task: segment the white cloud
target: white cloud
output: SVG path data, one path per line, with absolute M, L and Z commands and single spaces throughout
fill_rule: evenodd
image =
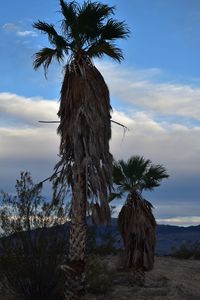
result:
M 23 30 L 24 25 L 23 22 L 19 22 L 17 23 L 7 23 L 2 26 L 3 30 L 7 32 L 13 32 L 17 35 L 21 37 L 37 37 L 38 35 L 35 31 L 31 30 Z
M 51 126 L 39 126 L 36 128 L 22 128 L 18 127 L 6 128 L 0 128 L 0 141 L 1 145 L 0 152 L 0 160 L 8 161 L 8 165 L 10 160 L 15 161 L 29 160 L 33 163 L 38 160 L 47 160 L 56 159 L 56 154 L 58 151 L 58 145 L 59 141 L 56 132 L 56 128 Z
M 183 85 L 174 83 L 160 83 L 159 80 L 162 72 L 156 69 L 144 70 L 127 70 L 110 63 L 106 63 L 102 64 L 98 63 L 96 64 L 104 76 L 112 95 L 120 99 L 125 103 L 132 105 L 134 105 L 141 110 L 150 111 L 155 114 L 169 115 L 183 117 L 193 118 L 199 120 L 200 116 L 200 88 L 187 85 Z
M 17 35 L 23 37 L 31 36 L 32 37 L 37 37 L 38 35 L 36 32 L 28 30 L 24 30 L 26 31 L 17 31 Z
M 156 121 L 151 114 L 148 114 L 143 111 L 125 113 L 114 109 L 112 119 L 121 123 L 128 127 L 128 131 L 124 132 L 122 128 L 115 124 L 112 125 L 111 153 L 118 159 L 122 158 L 126 159 L 132 155 L 139 154 L 151 159 L 155 163 L 161 163 L 167 168 L 172 178 L 179 176 L 185 173 L 189 175 L 199 174 L 200 156 L 200 127 L 196 126 L 191 128 L 184 125 Z M 43 148 L 33 146 L 36 145 L 46 144 L 46 148 L 50 149 L 56 142 L 58 148 L 58 139 L 55 143 L 56 137 L 56 124 L 41 124 L 37 122 L 40 120 L 57 120 L 58 102 L 39 98 L 27 98 L 13 94 L 7 93 L 0 93 L 0 108 L 1 124 L 8 123 L 1 128 L 1 147 L 0 152 L 2 156 L 16 157 L 20 151 L 20 146 L 22 147 L 21 154 L 24 155 L 23 149 L 29 149 L 29 158 L 38 157 Z M 18 142 L 18 146 L 14 145 Z
M 183 175 L 184 173 L 188 175 L 195 174 L 199 174 L 200 156 L 200 127 L 189 128 L 185 126 L 177 124 L 171 124 L 163 122 L 156 122 L 151 116 L 144 113 L 145 112 L 140 112 L 127 115 L 125 113 L 114 111 L 113 119 L 127 126 L 129 129 L 123 137 L 123 129 L 118 128 L 117 125 L 113 125 L 113 129 L 111 145 L 112 151 L 117 159 L 124 158 L 126 159 L 132 155 L 137 154 L 143 155 L 147 158 L 149 158 L 155 163 L 160 163 L 165 166 L 172 177 Z
M 3 30 L 5 30 L 7 32 L 15 31 L 19 29 L 19 25 L 15 23 L 7 23 L 2 26 Z
M 8 93 L 0 93 L 0 112 L 1 118 L 5 117 L 9 117 L 11 119 L 15 119 L 19 122 L 24 124 L 26 126 L 31 124 L 33 126 L 38 126 L 38 120 L 57 120 L 58 102 L 50 100 L 45 100 L 41 98 L 28 98 L 14 94 Z M 9 126 L 9 122 L 7 122 L 7 126 Z
M 157 223 L 162 224 L 168 224 L 173 225 L 184 226 L 199 225 L 200 223 L 200 216 L 192 216 L 186 217 L 179 216 L 171 218 L 166 218 L 156 219 Z

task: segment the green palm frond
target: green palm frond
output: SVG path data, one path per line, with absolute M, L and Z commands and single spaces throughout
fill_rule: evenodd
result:
M 153 190 L 154 188 L 159 186 L 163 178 L 164 179 L 169 177 L 169 176 L 166 171 L 166 170 L 163 166 L 159 165 L 152 165 L 146 173 L 144 177 L 144 189 Z
M 101 33 L 101 29 L 103 26 L 103 21 L 107 18 L 112 14 L 113 14 L 114 8 L 115 7 L 110 7 L 107 5 L 96 2 L 85 2 L 81 8 L 80 7 L 77 20 L 78 24 L 78 28 L 80 35 L 84 37 L 87 40 L 93 40 L 97 38 L 100 34 Z
M 76 14 L 77 8 L 79 5 L 74 1 L 68 3 L 63 0 L 60 0 L 61 12 L 65 18 L 68 22 L 69 24 L 73 24 L 73 22 L 76 18 Z
M 79 8 L 79 21 L 81 26 L 83 22 L 84 23 L 88 23 L 86 22 L 89 21 L 89 23 L 92 18 L 93 22 L 98 23 L 102 22 L 104 20 L 114 13 L 114 7 L 111 7 L 105 4 L 103 4 L 99 2 L 84 2 L 83 6 Z
M 137 180 L 141 179 L 144 174 L 147 170 L 151 162 L 149 159 L 145 160 L 143 156 L 132 156 L 132 157 L 128 159 L 126 166 L 126 175 L 130 177 L 134 176 L 133 180 Z
M 77 21 L 77 16 L 79 5 L 79 4 L 74 1 L 67 3 L 63 0 L 60 0 L 61 12 L 63 14 L 64 18 L 62 22 L 62 29 L 64 34 L 69 36 L 71 38 L 76 38 L 78 34 Z
M 41 33 L 47 34 L 49 39 L 49 42 L 57 48 L 65 50 L 66 54 L 69 47 L 69 45 L 65 39 L 65 38 L 58 34 L 53 25 L 45 22 L 43 22 L 39 20 L 39 21 L 34 23 L 33 26 L 35 28 L 41 31 L 43 32 Z
M 118 190 L 126 192 L 129 192 L 134 189 L 143 190 L 143 189 L 147 190 L 151 190 L 160 185 L 162 180 L 169 177 L 165 168 L 161 165 L 153 165 L 149 159 L 146 159 L 142 156 L 133 156 L 126 161 L 120 160 L 114 165 L 113 178 L 114 183 L 118 186 Z
M 105 25 L 101 28 L 101 39 L 104 40 L 108 40 L 123 39 L 128 37 L 129 33 L 129 31 L 126 26 L 124 22 L 118 22 L 118 21 L 113 19 L 109 19 Z
M 63 52 L 61 50 L 48 48 L 47 47 L 42 49 L 39 52 L 35 53 L 34 57 L 33 66 L 35 70 L 39 68 L 42 64 L 46 75 L 46 72 L 49 66 L 52 61 L 53 58 L 56 58 L 59 62 L 63 60 L 64 56 Z
M 51 48 L 56 48 L 59 53 L 64 52 L 67 56 L 71 52 L 75 59 L 80 59 L 80 57 L 89 58 L 100 58 L 106 55 L 119 62 L 123 61 L 123 54 L 121 49 L 114 44 L 115 40 L 127 38 L 129 34 L 129 30 L 124 22 L 119 22 L 111 17 L 114 13 L 115 7 L 106 5 L 99 2 L 84 1 L 82 5 L 75 1 L 70 1 L 60 0 L 60 8 L 63 18 L 61 25 L 61 31 L 63 35 L 58 34 L 53 24 L 50 24 L 39 20 L 33 24 L 34 28 L 39 30 L 48 36 L 50 44 L 54 47 Z M 44 56 L 41 63 L 41 57 L 39 57 L 34 65 L 38 68 L 42 63 L 46 70 L 52 60 L 48 54 L 48 58 L 45 59 L 45 63 L 43 63 Z M 35 55 L 40 56 L 38 53 Z
M 113 166 L 113 178 L 116 185 L 119 185 L 123 183 L 125 179 L 125 177 L 123 173 L 121 165 L 119 163 L 115 162 Z
M 92 45 L 87 51 L 87 55 L 91 58 L 96 58 L 96 57 L 100 58 L 105 55 L 106 55 L 119 62 L 121 62 L 123 59 L 124 58 L 122 52 L 120 48 L 118 48 L 113 44 L 109 43 L 105 41 L 98 41 L 98 42 Z
M 38 22 L 33 23 L 33 27 L 36 29 L 40 30 L 42 33 L 47 34 L 48 34 L 50 41 L 57 35 L 57 33 L 54 27 L 54 25 L 46 23 L 47 22 L 43 22 L 39 20 L 38 21 Z
M 116 199 L 120 199 L 122 197 L 123 193 L 121 192 L 117 192 L 119 193 L 111 193 L 108 198 L 108 202 L 110 202 Z
M 115 193 L 112 193 L 111 196 L 112 199 L 121 198 L 123 194 L 123 193 L 128 192 L 132 189 L 132 187 L 125 173 L 124 172 L 124 167 L 125 163 L 122 159 L 119 164 L 119 162 L 115 162 L 113 166 L 113 181 L 115 185 Z M 110 201 L 112 201 L 111 199 Z

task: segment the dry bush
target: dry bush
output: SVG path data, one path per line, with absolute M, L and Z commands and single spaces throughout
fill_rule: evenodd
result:
M 3 287 L 19 297 L 19 299 L 30 300 L 52 300 L 56 299 L 60 300 L 63 299 L 62 294 L 63 281 L 64 279 L 62 274 L 58 267 L 61 262 L 63 251 L 64 253 L 64 242 L 55 236 L 50 239 L 45 232 L 37 231 L 35 234 L 34 238 L 26 233 L 16 236 L 11 239 L 7 238 L 1 245 L 0 267 L 1 271 L 1 276 L 7 284 Z
M 183 259 L 195 259 L 200 260 L 200 242 L 195 242 L 197 243 L 188 243 L 183 245 L 178 248 L 174 248 L 173 250 L 173 254 L 172 256 L 176 258 Z
M 87 265 L 86 274 L 87 290 L 89 293 L 98 294 L 106 294 L 111 290 L 112 282 L 112 273 L 109 269 L 106 262 L 102 260 L 102 257 L 92 255 L 88 257 L 86 267 Z
M 63 275 L 60 270 L 59 265 L 61 264 L 63 255 L 66 251 L 67 246 L 66 241 L 59 232 L 59 227 L 54 226 L 63 223 L 65 214 L 65 207 L 61 202 L 61 206 L 55 206 L 45 200 L 41 194 L 42 190 L 42 185 L 34 185 L 30 173 L 26 172 L 22 172 L 19 179 L 16 184 L 16 195 L 10 195 L 2 191 L 0 193 L 0 225 L 2 232 L 0 242 L 0 261 L 1 283 L 3 282 L 3 290 L 9 290 L 10 294 L 18 295 L 20 300 L 55 300 L 59 300 L 63 299 L 62 293 L 63 283 Z

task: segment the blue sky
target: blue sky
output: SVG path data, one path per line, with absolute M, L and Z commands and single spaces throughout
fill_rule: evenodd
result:
M 129 129 L 124 138 L 121 129 L 114 125 L 111 143 L 111 151 L 117 159 L 122 158 L 126 159 L 132 155 L 139 154 L 151 159 L 153 163 L 163 164 L 171 175 L 169 180 L 165 180 L 159 189 L 145 195 L 155 206 L 155 214 L 158 222 L 181 225 L 200 224 L 200 193 L 199 188 L 200 168 L 200 73 L 200 2 L 196 0 L 140 0 L 114 1 L 109 0 L 105 3 L 116 6 L 116 17 L 120 20 L 125 20 L 131 31 L 130 39 L 118 43 L 124 52 L 125 59 L 120 65 L 107 59 L 95 62 L 105 79 L 109 87 L 113 109 L 113 119 L 126 125 Z M 32 67 L 32 55 L 42 47 L 48 45 L 47 38 L 32 28 L 32 23 L 39 19 L 55 24 L 59 28 L 61 17 L 57 0 L 42 1 L 38 0 L 20 0 L 12 2 L 12 9 L 9 2 L 3 1 L 0 14 L 0 155 L 0 176 L 1 188 L 12 193 L 15 181 L 19 174 L 20 170 L 29 170 L 32 174 L 35 181 L 40 180 L 51 174 L 58 152 L 59 138 L 56 134 L 56 125 L 42 125 L 36 122 L 40 119 L 55 120 L 58 107 L 59 92 L 63 74 L 62 67 L 55 63 L 50 67 L 46 81 L 42 70 L 35 72 Z M 48 193 L 47 187 L 44 193 Z

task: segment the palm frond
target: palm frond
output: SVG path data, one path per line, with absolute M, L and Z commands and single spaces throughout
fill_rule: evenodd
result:
M 47 34 L 48 34 L 48 35 L 50 39 L 51 40 L 55 35 L 56 37 L 57 33 L 54 27 L 54 25 L 46 23 L 47 22 L 43 22 L 39 20 L 38 21 L 38 22 L 33 23 L 33 27 L 36 29 L 40 30 L 42 33 Z
M 142 156 L 136 156 L 138 155 L 130 157 L 124 167 L 124 172 L 127 178 L 127 179 L 132 187 L 132 188 L 137 187 L 137 188 L 141 187 L 141 185 L 143 181 L 144 174 L 147 172 L 148 168 L 151 163 L 151 161 L 147 159 L 147 160 Z
M 125 23 L 123 22 L 118 22 L 118 21 L 113 19 L 109 19 L 105 25 L 101 28 L 101 39 L 104 40 L 108 40 L 123 39 L 128 37 L 130 32 L 129 31 Z
M 106 206 L 99 205 L 99 203 L 95 203 L 93 204 L 92 205 L 92 220 L 93 224 L 97 225 L 101 225 L 105 224 L 105 225 L 109 224 L 110 226 L 111 220 L 110 208 L 108 204 L 108 202 Z
M 105 55 L 106 55 L 119 62 L 120 62 L 124 59 L 123 54 L 121 49 L 116 47 L 114 44 L 99 40 L 99 41 L 95 43 L 90 46 L 86 53 L 90 58 L 94 58 L 96 57 L 100 58 Z
M 126 249 L 127 257 L 127 267 L 135 269 L 135 270 L 140 269 L 147 271 L 152 269 L 154 261 L 155 235 L 155 230 L 156 224 L 155 219 L 152 213 L 152 205 L 148 201 L 144 200 L 141 196 L 137 191 L 133 191 L 133 192 L 129 194 L 127 200 L 125 204 L 122 208 L 119 214 L 118 220 L 118 224 L 124 243 Z
M 153 165 L 149 159 L 146 159 L 142 156 L 137 156 L 137 155 L 129 158 L 126 162 L 122 160 L 118 161 L 117 167 L 114 166 L 114 172 L 117 172 L 113 176 L 114 183 L 120 188 L 120 191 L 128 192 L 134 189 L 138 189 L 142 191 L 144 189 L 151 190 L 155 187 L 159 186 L 162 180 L 169 177 L 165 168 L 161 165 Z M 120 181 L 116 175 L 120 172 L 124 175 L 123 180 Z
M 108 218 L 108 212 L 107 198 L 110 193 L 112 184 L 112 156 L 109 152 L 109 142 L 111 135 L 111 124 L 109 92 L 104 80 L 102 76 L 94 66 L 83 59 L 79 65 L 76 61 L 71 61 L 66 67 L 66 71 L 61 91 L 61 97 L 60 108 L 58 114 L 60 118 L 60 123 L 58 128 L 58 132 L 61 136 L 60 151 L 60 160 L 55 168 L 55 172 L 60 171 L 59 176 L 59 182 L 57 181 L 55 187 L 60 183 L 63 185 L 68 182 L 68 174 L 73 174 L 73 181 L 78 180 L 75 172 L 82 172 L 85 177 L 85 187 L 87 195 L 85 199 L 90 197 L 99 203 L 101 210 L 101 218 Z M 76 72 L 73 71 L 76 66 Z
M 35 70 L 39 68 L 42 64 L 46 75 L 47 70 L 49 66 L 52 61 L 53 58 L 56 58 L 59 62 L 63 60 L 64 56 L 62 51 L 57 49 L 53 49 L 45 47 L 36 53 L 35 53 L 34 57 L 33 66 Z
M 146 173 L 144 177 L 144 184 L 143 188 L 145 189 L 152 190 L 156 187 L 160 186 L 161 181 L 164 179 L 169 177 L 169 176 L 166 171 L 166 170 L 163 166 L 159 165 L 152 165 Z
M 126 175 L 125 169 L 126 163 L 125 161 L 121 160 L 119 161 L 114 163 L 113 168 L 113 181 L 115 185 L 115 186 L 114 190 L 118 193 L 122 195 L 123 193 L 130 192 L 131 189 L 132 191 L 132 186 L 129 179 Z
M 63 0 L 60 0 L 61 12 L 63 14 L 64 18 L 62 22 L 62 29 L 64 34 L 72 36 L 75 35 L 77 35 L 77 16 L 79 5 L 77 2 L 73 1 L 68 3 Z
M 84 39 L 88 41 L 93 40 L 93 41 L 100 35 L 102 26 L 103 26 L 103 20 L 109 17 L 109 15 L 114 13 L 113 12 L 114 8 L 97 2 L 85 2 L 82 7 L 80 7 L 78 14 L 77 22 L 78 26 L 78 30 L 80 34 Z
M 114 13 L 115 6 L 112 7 L 105 4 L 103 4 L 99 2 L 92 2 L 86 1 L 79 9 L 79 21 L 86 22 L 91 20 L 86 19 L 89 17 L 93 19 L 96 23 L 100 23 Z
M 125 178 L 124 173 L 123 173 L 121 165 L 116 162 L 113 165 L 113 180 L 116 185 L 119 185 L 123 183 Z
M 64 35 L 62 36 L 58 34 L 53 24 L 50 24 L 39 20 L 33 24 L 33 27 L 48 35 L 49 41 L 54 47 L 63 51 L 68 55 L 68 50 L 71 50 L 75 57 L 80 57 L 79 53 L 84 53 L 85 57 L 93 58 L 97 57 L 101 58 L 102 56 L 106 55 L 119 62 L 123 61 L 123 55 L 122 50 L 113 43 L 116 39 L 122 39 L 128 37 L 129 31 L 125 23 L 123 22 L 119 22 L 113 18 L 109 18 L 114 12 L 114 7 L 98 2 L 85 1 L 82 5 L 75 1 L 68 2 L 64 0 L 60 0 L 60 4 L 61 12 L 64 18 L 62 22 L 61 29 Z
M 117 192 L 119 193 L 111 193 L 108 198 L 108 202 L 110 202 L 116 199 L 120 199 L 122 197 L 123 193 L 121 192 Z
M 35 28 L 41 31 L 43 32 L 41 33 L 47 34 L 49 39 L 50 44 L 51 44 L 57 47 L 56 48 L 64 50 L 66 53 L 67 55 L 67 51 L 69 47 L 69 45 L 65 39 L 65 38 L 58 34 L 53 25 L 51 24 L 46 23 L 46 22 L 39 21 L 33 24 L 34 29 Z

